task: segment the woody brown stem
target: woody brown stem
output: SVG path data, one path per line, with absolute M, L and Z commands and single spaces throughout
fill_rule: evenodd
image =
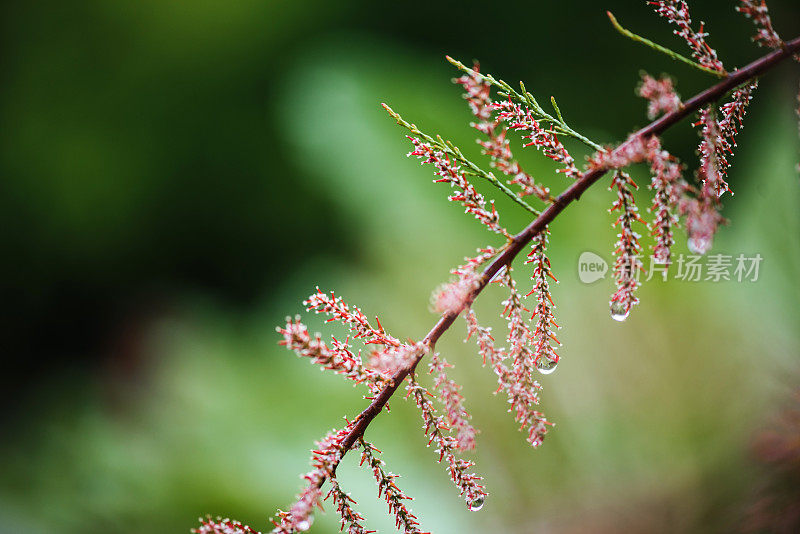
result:
M 459 310 L 445 313 L 423 339 L 423 343 L 431 350 L 442 335 L 446 332 L 463 310 L 469 307 L 494 276 L 503 268 L 510 265 L 523 248 L 567 207 L 609 171 L 608 167 L 597 167 L 589 170 L 564 191 L 532 222 L 523 230 L 512 238 L 508 245 L 483 272 L 475 287 Z M 658 135 L 699 109 L 718 100 L 730 91 L 758 77 L 794 54 L 800 52 L 800 36 L 786 43 L 785 47 L 765 55 L 742 68 L 728 75 L 725 79 L 688 100 L 677 110 L 667 114 L 630 136 L 627 140 L 612 151 L 610 155 L 621 154 L 633 143 Z M 425 354 L 420 352 L 411 366 L 397 372 L 392 378 L 392 382 L 377 395 L 366 409 L 357 416 L 355 425 L 343 442 L 343 456 L 364 433 L 371 422 L 382 410 L 408 375 L 412 372 Z

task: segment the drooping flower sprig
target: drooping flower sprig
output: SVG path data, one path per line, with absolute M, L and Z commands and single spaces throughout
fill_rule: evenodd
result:
M 671 249 L 675 242 L 673 229 L 679 221 L 677 210 L 680 195 L 684 188 L 682 177 L 682 167 L 678 160 L 667 151 L 662 149 L 657 139 L 653 137 L 653 143 L 659 145 L 653 147 L 650 163 L 652 177 L 649 186 L 654 193 L 651 207 L 647 210 L 653 215 L 653 220 L 649 225 L 651 235 L 654 239 L 653 252 L 654 261 L 668 266 L 671 262 Z
M 639 279 L 639 273 L 644 266 L 640 258 L 642 248 L 639 241 L 641 236 L 634 229 L 634 223 L 647 224 L 639 215 L 633 196 L 632 191 L 639 188 L 625 171 L 616 171 L 612 179 L 610 190 L 615 190 L 617 195 L 610 212 L 619 211 L 619 216 L 613 225 L 619 229 L 618 240 L 615 245 L 615 255 L 614 276 L 617 290 L 611 297 L 610 303 L 612 318 L 618 321 L 624 321 L 630 313 L 633 306 L 640 302 L 634 293 L 640 284 Z
M 376 317 L 373 324 L 361 310 L 334 294 L 318 290 L 304 301 L 307 311 L 328 315 L 328 321 L 340 321 L 350 334 L 343 340 L 312 335 L 297 317 L 278 329 L 283 345 L 311 363 L 367 387 L 369 406 L 338 430 L 329 433 L 312 451 L 311 470 L 302 477 L 305 483 L 292 506 L 276 514 L 274 534 L 308 531 L 324 500 L 330 499 L 340 518 L 340 528 L 351 534 L 373 533 L 336 476 L 337 466 L 354 447 L 362 450 L 362 463 L 370 469 L 400 532 L 420 533 L 419 520 L 406 505 L 410 498 L 398 488 L 395 475 L 387 471 L 374 446 L 363 439 L 365 431 L 399 389 L 404 389 L 420 411 L 424 435 L 470 510 L 480 510 L 487 497 L 482 478 L 475 473 L 475 462 L 461 455 L 475 447 L 477 432 L 464 406 L 464 389 L 454 381 L 450 363 L 436 351 L 436 343 L 463 312 L 468 338 L 474 339 L 484 366 L 491 368 L 498 382 L 496 393 L 506 394 L 510 411 L 531 445 L 538 448 L 553 425 L 539 409 L 542 385 L 535 377 L 551 374 L 561 359 L 551 282 L 555 282 L 549 257 L 549 225 L 569 205 L 607 173 L 613 172 L 610 188 L 616 196 L 610 211 L 617 213 L 614 276 L 616 290 L 609 301 L 613 318 L 622 321 L 637 303 L 642 247 L 636 225 L 644 223 L 632 196 L 637 187 L 626 168 L 647 163 L 653 196 L 649 226 L 655 260 L 669 265 L 679 216 L 684 219 L 692 252 L 707 252 L 722 219 L 720 195 L 728 190 L 730 158 L 758 78 L 775 65 L 800 53 L 800 38 L 784 42 L 775 33 L 764 3 L 742 0 L 738 8 L 759 27 L 755 41 L 776 50 L 729 74 L 707 40 L 703 24 L 695 29 L 685 0 L 649 1 L 688 44 L 697 63 L 622 28 L 609 13 L 612 22 L 623 35 L 722 80 L 693 98 L 681 102 L 671 78 L 644 76 L 636 91 L 648 101 L 648 117 L 656 120 L 618 144 L 602 146 L 569 126 L 552 96 L 552 113 L 545 110 L 521 82 L 518 90 L 504 81 L 447 57 L 463 74 L 455 80 L 464 89 L 482 151 L 505 181 L 465 157 L 458 147 L 438 136 L 430 136 L 385 105 L 391 116 L 411 133 L 412 155 L 433 166 L 437 181 L 452 186 L 450 198 L 499 237 L 450 271 L 453 278 L 433 292 L 432 309 L 441 315 L 424 339 L 403 341 L 387 332 Z M 700 160 L 695 181 L 684 180 L 682 164 L 663 146 L 660 137 L 667 128 L 697 112 L 701 127 Z M 507 131 L 520 131 L 523 141 L 559 164 L 559 171 L 573 179 L 565 190 L 554 196 L 518 164 Z M 480 325 L 471 304 L 491 282 L 497 282 L 507 291 L 499 312 L 506 322 L 505 347 L 498 346 L 490 328 Z M 502 225 L 493 199 L 475 189 L 472 178 L 488 182 L 536 218 L 515 236 Z M 257 534 L 237 521 L 206 518 L 195 531 L 199 534 Z M 574 159 L 562 140 L 574 139 L 595 150 L 584 166 Z M 531 289 L 520 290 L 512 262 L 531 244 L 524 267 Z M 431 387 L 420 385 L 416 367 L 427 356 Z M 546 205 L 541 212 L 525 201 L 535 196 Z M 444 410 L 440 414 L 435 407 L 437 398 Z M 730 94 L 730 98 L 719 107 L 716 103 Z M 517 194 L 508 185 L 520 186 Z
M 357 504 L 355 500 L 347 493 L 342 490 L 337 479 L 334 477 L 330 478 L 331 488 L 325 498 L 331 498 L 336 510 L 340 517 L 340 529 L 343 533 L 346 528 L 348 534 L 369 534 L 377 531 L 368 530 L 360 523 L 365 519 L 361 514 L 354 510 L 352 505 Z
M 533 271 L 531 279 L 534 283 L 531 291 L 527 296 L 535 295 L 537 302 L 533 311 L 532 319 L 536 319 L 533 335 L 534 355 L 534 363 L 538 371 L 543 374 L 550 374 L 555 370 L 560 358 L 556 351 L 556 347 L 562 345 L 555 335 L 556 330 L 560 328 L 555 320 L 554 311 L 555 306 L 550 291 L 550 280 L 557 283 L 558 281 L 552 273 L 550 261 L 546 255 L 549 230 L 545 229 L 532 239 L 530 252 L 525 263 L 533 266 Z
M 501 315 L 507 320 L 508 334 L 507 332 L 508 351 L 511 359 L 514 378 L 516 382 L 524 383 L 532 376 L 536 366 L 534 345 L 535 337 L 526 317 L 530 312 L 522 302 L 522 297 L 516 287 L 516 281 L 507 268 L 499 280 L 508 290 L 508 297 L 502 302 L 503 308 Z
M 457 451 L 463 451 L 475 449 L 475 441 L 476 431 L 470 422 L 470 416 L 465 409 L 463 396 L 460 392 L 461 386 L 447 376 L 447 368 L 453 367 L 447 361 L 434 351 L 431 355 L 431 360 L 429 364 L 429 372 L 434 378 L 434 390 L 438 393 L 438 397 L 444 407 L 449 427 L 454 431 Z
M 384 469 L 385 463 L 375 453 L 380 451 L 362 438 L 359 440 L 361 447 L 361 465 L 367 465 L 372 471 L 378 487 L 378 498 L 384 498 L 388 505 L 388 510 L 395 518 L 396 527 L 405 534 L 422 534 L 419 528 L 419 523 L 417 518 L 405 504 L 406 500 L 412 500 L 400 490 L 395 481 L 398 477 Z

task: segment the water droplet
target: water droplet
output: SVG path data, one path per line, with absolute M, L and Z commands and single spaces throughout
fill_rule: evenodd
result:
M 695 254 L 703 255 L 710 250 L 713 242 L 711 238 L 703 237 L 691 237 L 688 241 L 688 247 L 691 252 Z
M 558 361 L 550 359 L 545 357 L 541 357 L 537 363 L 536 367 L 539 372 L 544 375 L 548 375 L 552 373 L 557 369 Z
M 621 322 L 627 319 L 630 314 L 630 309 L 625 307 L 622 303 L 618 302 L 612 302 L 610 306 L 611 315 L 612 319 Z
M 298 531 L 302 531 L 304 532 L 309 530 L 314 520 L 313 515 L 310 515 L 303 519 L 297 522 L 295 526 Z
M 483 507 L 485 500 L 485 495 L 479 495 L 473 499 L 469 504 L 469 511 L 479 511 Z

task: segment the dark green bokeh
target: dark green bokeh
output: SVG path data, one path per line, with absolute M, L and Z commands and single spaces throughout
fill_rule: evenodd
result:
M 254 2 L 17 3 L 1 7 L 0 166 L 0 233 L 5 254 L 2 264 L 3 436 L 0 446 L 0 532 L 186 532 L 201 513 L 232 515 L 264 531 L 266 517 L 292 501 L 314 440 L 364 406 L 359 391 L 276 348 L 275 325 L 303 308 L 300 302 L 316 285 L 342 293 L 402 338 L 422 336 L 436 317 L 427 311 L 429 293 L 461 258 L 492 238 L 447 201 L 428 170 L 403 157 L 409 144 L 378 104 L 384 101 L 429 132 L 440 132 L 478 158 L 467 111 L 443 55 L 481 60 L 485 69 L 510 81 L 521 79 L 544 102 L 552 93 L 571 124 L 601 142 L 614 142 L 645 122 L 644 103 L 633 94 L 639 71 L 674 73 L 681 95 L 691 95 L 713 81 L 618 36 L 604 17 L 608 8 L 629 28 L 684 51 L 644 2 L 565 0 L 538 5 L 522 1 L 501 4 Z M 610 281 L 584 287 L 575 276 L 576 257 L 586 249 L 608 256 L 615 236 L 606 210 L 612 197 L 599 185 L 554 225 L 551 258 L 561 284 L 554 290 L 565 344 L 560 370 L 544 380 L 543 409 L 558 425 L 541 450 L 531 451 L 494 396 L 491 372 L 482 369 L 459 324 L 440 346 L 454 364 L 481 435 L 475 458 L 492 494 L 480 514 L 468 513 L 424 444 L 415 412 L 400 400 L 369 432 L 410 495 L 426 529 L 438 532 L 730 531 L 752 498 L 758 469 L 747 446 L 797 380 L 800 257 L 797 178 L 798 138 L 793 113 L 797 65 L 785 65 L 763 80 L 736 155 L 725 213 L 733 223 L 718 238 L 717 251 L 763 255 L 763 275 L 757 284 L 652 283 L 641 289 L 642 304 L 623 325 L 610 322 L 607 310 Z M 742 65 L 762 53 L 748 41 L 753 28 L 723 0 L 693 5 L 727 65 Z M 341 472 L 373 529 L 392 530 L 368 477 L 351 459 Z M 770 0 L 778 31 L 789 37 L 800 33 L 800 10 L 795 2 Z M 686 123 L 664 137 L 670 150 L 692 163 L 697 136 Z M 517 149 L 519 157 L 558 190 L 565 183 L 540 156 Z M 499 197 L 504 222 L 513 230 L 526 224 L 526 213 Z M 497 328 L 498 293 L 489 291 L 477 310 Z M 317 532 L 335 532 L 335 518 L 327 514 L 314 526 Z

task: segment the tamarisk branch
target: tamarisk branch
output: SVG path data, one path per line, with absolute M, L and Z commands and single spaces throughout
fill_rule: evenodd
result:
M 434 349 L 436 343 L 451 326 L 464 309 L 468 308 L 500 270 L 510 265 L 526 245 L 572 203 L 580 199 L 581 195 L 612 168 L 606 164 L 588 169 L 582 176 L 555 198 L 543 212 L 523 230 L 511 238 L 506 246 L 493 262 L 485 268 L 461 307 L 444 313 L 422 341 L 427 350 L 418 352 L 412 364 L 396 372 L 389 383 L 356 418 L 348 434 L 342 441 L 342 450 L 346 451 L 353 447 L 373 420 L 383 409 L 403 382 L 426 354 Z M 658 136 L 675 124 L 707 105 L 715 102 L 732 90 L 757 78 L 794 54 L 800 52 L 800 37 L 785 43 L 783 47 L 763 56 L 729 75 L 719 83 L 698 94 L 682 104 L 678 109 L 666 114 L 633 134 L 623 143 L 610 152 L 607 159 L 613 159 L 614 155 L 624 154 L 634 146 L 654 136 Z M 319 481 L 320 486 L 324 479 Z

